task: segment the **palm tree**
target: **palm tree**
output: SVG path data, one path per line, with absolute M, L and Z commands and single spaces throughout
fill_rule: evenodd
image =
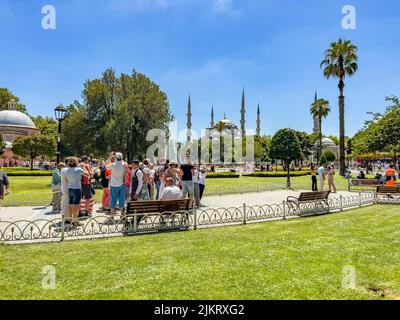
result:
M 330 112 L 329 101 L 322 99 L 317 99 L 311 106 L 310 111 L 313 116 L 314 117 L 318 117 L 319 123 L 319 143 L 318 154 L 318 158 L 319 160 L 322 154 L 322 136 L 323 138 L 322 131 L 322 118 L 326 118 Z
M 339 102 L 340 128 L 340 174 L 345 175 L 345 121 L 344 117 L 345 109 L 344 111 L 345 106 L 344 87 L 345 87 L 344 80 L 347 76 L 352 76 L 358 71 L 358 64 L 357 47 L 348 40 L 339 39 L 338 42 L 331 43 L 330 48 L 325 51 L 325 58 L 321 63 L 320 68 L 324 67 L 323 73 L 326 78 L 334 77 L 339 78 L 339 84 L 338 86 L 340 91 Z

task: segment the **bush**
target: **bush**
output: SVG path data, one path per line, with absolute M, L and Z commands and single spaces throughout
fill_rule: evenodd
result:
M 322 157 L 324 157 L 327 163 L 328 162 L 334 162 L 336 159 L 336 157 L 334 153 L 330 151 L 327 151 L 323 153 Z
M 236 173 L 223 173 L 225 172 L 217 173 L 212 172 L 207 174 L 207 179 L 210 178 L 239 178 L 240 176 Z
M 5 168 L 1 168 L 1 170 L 11 177 L 14 176 L 52 176 L 52 171 L 35 170 L 31 170 L 26 168 L 9 168 L 3 167 Z
M 253 173 L 247 176 L 252 177 L 287 177 L 287 172 L 281 171 L 277 171 L 279 172 L 259 172 Z M 290 174 L 291 177 L 295 177 L 306 176 L 310 174 L 309 172 L 301 171 L 291 171 Z

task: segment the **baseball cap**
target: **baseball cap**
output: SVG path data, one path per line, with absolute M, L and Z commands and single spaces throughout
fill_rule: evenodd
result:
M 115 154 L 116 158 L 116 159 L 120 161 L 121 160 L 123 160 L 123 154 L 118 152 L 118 153 Z

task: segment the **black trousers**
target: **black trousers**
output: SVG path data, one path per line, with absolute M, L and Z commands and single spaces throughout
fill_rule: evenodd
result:
M 314 192 L 318 191 L 317 182 L 317 178 L 316 176 L 312 176 L 312 191 Z
M 199 184 L 200 194 L 200 199 L 204 198 L 203 197 L 204 192 L 205 188 L 205 185 Z

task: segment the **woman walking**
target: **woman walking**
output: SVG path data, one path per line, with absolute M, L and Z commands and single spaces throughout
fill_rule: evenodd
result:
M 329 165 L 327 168 L 326 175 L 327 173 L 327 177 L 329 189 L 330 192 L 334 193 L 338 192 L 337 191 L 334 181 L 335 171 L 333 167 L 334 166 Z M 333 188 L 333 192 L 332 191 Z

